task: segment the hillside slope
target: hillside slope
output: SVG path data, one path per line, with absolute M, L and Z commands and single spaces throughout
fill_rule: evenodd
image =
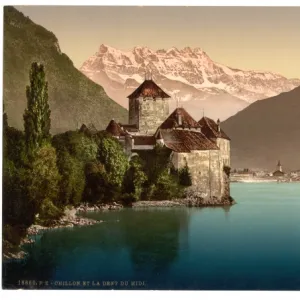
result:
M 67 55 L 61 52 L 59 46 L 58 41 L 54 34 L 48 31 L 43 27 L 36 24 L 13 7 L 4 7 L 4 70 L 3 79 L 4 101 L 5 109 L 8 115 L 9 125 L 19 128 L 23 128 L 23 114 L 27 103 L 25 89 L 29 82 L 29 70 L 32 62 L 36 61 L 44 64 L 49 88 L 49 103 L 51 111 L 52 126 L 51 131 L 54 133 L 65 131 L 70 129 L 74 129 L 84 123 L 92 123 L 99 129 L 105 128 L 112 117 L 123 122 L 127 122 L 127 111 L 108 97 L 103 88 L 90 80 L 74 67 L 72 62 Z
M 222 127 L 232 140 L 232 168 L 254 168 L 261 169 L 265 168 L 271 170 L 275 169 L 276 163 L 280 159 L 284 169 L 300 169 L 300 87 L 293 90 L 262 101 L 255 102 L 243 110 L 222 123 Z

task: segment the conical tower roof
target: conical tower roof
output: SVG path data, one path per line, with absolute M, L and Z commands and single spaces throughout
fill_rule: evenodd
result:
M 181 127 L 184 128 L 199 128 L 202 126 L 190 116 L 184 108 L 176 108 L 166 120 L 161 124 L 160 128 L 163 129 L 169 129 Z M 181 120 L 181 124 L 179 124 L 179 116 Z
M 127 98 L 131 99 L 135 99 L 141 97 L 163 98 L 170 98 L 170 96 L 166 93 L 152 80 L 145 80 L 134 92 L 130 94 Z
M 112 119 L 109 123 L 106 129 L 106 131 L 110 133 L 111 135 L 116 136 L 122 136 L 126 135 L 124 131 L 121 127 L 116 121 Z

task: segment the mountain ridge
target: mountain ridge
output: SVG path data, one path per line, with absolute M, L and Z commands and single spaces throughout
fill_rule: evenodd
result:
M 35 61 L 44 64 L 48 83 L 49 103 L 51 111 L 51 132 L 55 133 L 78 128 L 83 123 L 92 123 L 99 129 L 103 129 L 113 117 L 123 122 L 127 122 L 127 113 L 125 109 L 108 97 L 103 88 L 90 80 L 74 67 L 73 63 L 67 55 L 61 52 L 58 41 L 55 35 L 40 25 L 36 24 L 27 17 L 12 6 L 6 6 L 4 9 L 4 38 L 3 42 L 4 52 L 3 79 L 3 99 L 8 118 L 9 125 L 23 130 L 23 114 L 27 103 L 25 89 L 29 82 L 29 72 L 31 63 Z
M 294 170 L 300 168 L 300 86 L 288 92 L 284 92 L 276 96 L 259 101 L 250 105 L 242 111 L 222 122 L 221 126 L 231 139 L 232 158 L 232 168 L 246 168 L 275 170 L 277 161 L 280 160 L 283 165 L 284 170 Z
M 276 95 L 284 91 L 288 91 L 300 85 L 300 79 L 288 79 L 276 73 L 259 71 L 243 70 L 229 67 L 213 61 L 204 50 L 198 47 L 193 49 L 189 47 L 181 49 L 176 48 L 153 50 L 147 47 L 136 46 L 132 50 L 123 51 L 102 43 L 96 53 L 86 60 L 82 65 L 80 69 L 86 76 L 103 86 L 107 93 L 123 106 L 127 107 L 126 96 L 132 92 L 145 78 L 145 73 L 151 73 L 154 80 L 168 93 L 177 98 L 188 108 L 190 106 L 199 110 L 206 109 L 206 104 L 200 101 L 210 102 L 216 110 L 219 102 L 214 104 L 212 98 L 222 98 L 225 94 L 227 99 L 232 97 L 235 103 L 239 100 L 239 105 L 228 103 L 228 108 L 220 118 L 224 120 L 255 101 Z M 214 109 L 208 109 L 210 114 L 215 114 Z M 195 117 L 199 118 L 199 112 Z

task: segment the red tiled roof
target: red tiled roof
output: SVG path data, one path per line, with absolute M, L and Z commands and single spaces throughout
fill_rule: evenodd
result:
M 160 129 L 161 133 L 164 140 L 165 146 L 176 152 L 190 152 L 193 150 L 217 150 L 219 149 L 217 145 L 206 137 L 206 136 L 199 131 L 199 132 L 192 130 L 188 130 L 176 129 L 168 130 Z
M 218 130 L 218 126 L 217 123 L 213 120 L 207 117 L 203 117 L 199 122 L 202 127 L 201 128 L 202 133 L 206 135 L 209 138 L 223 138 L 229 140 L 231 140 L 230 139 L 225 132 L 224 132 L 221 127 L 220 133 Z
M 182 143 L 165 142 L 165 146 L 175 152 L 184 153 L 189 153 L 190 151 L 188 147 L 187 147 Z
M 156 141 L 155 137 L 153 136 L 144 136 L 139 135 L 135 136 L 132 136 L 132 137 L 134 140 L 134 145 L 155 145 Z
M 161 124 L 160 128 L 163 129 L 182 128 L 201 128 L 200 124 L 191 117 L 184 108 L 176 108 L 166 120 Z M 181 125 L 179 125 L 179 119 L 181 115 Z
M 131 99 L 134 98 L 144 97 L 163 98 L 170 98 L 170 96 L 163 91 L 156 83 L 151 80 L 145 80 L 134 92 L 130 94 L 127 98 Z
M 106 131 L 113 135 L 114 136 L 125 136 L 126 134 L 119 124 L 114 120 L 111 120 L 106 129 Z

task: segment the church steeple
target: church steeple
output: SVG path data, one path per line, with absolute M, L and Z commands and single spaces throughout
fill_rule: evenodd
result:
M 280 160 L 278 160 L 277 169 L 278 171 L 282 172 L 282 166 Z

